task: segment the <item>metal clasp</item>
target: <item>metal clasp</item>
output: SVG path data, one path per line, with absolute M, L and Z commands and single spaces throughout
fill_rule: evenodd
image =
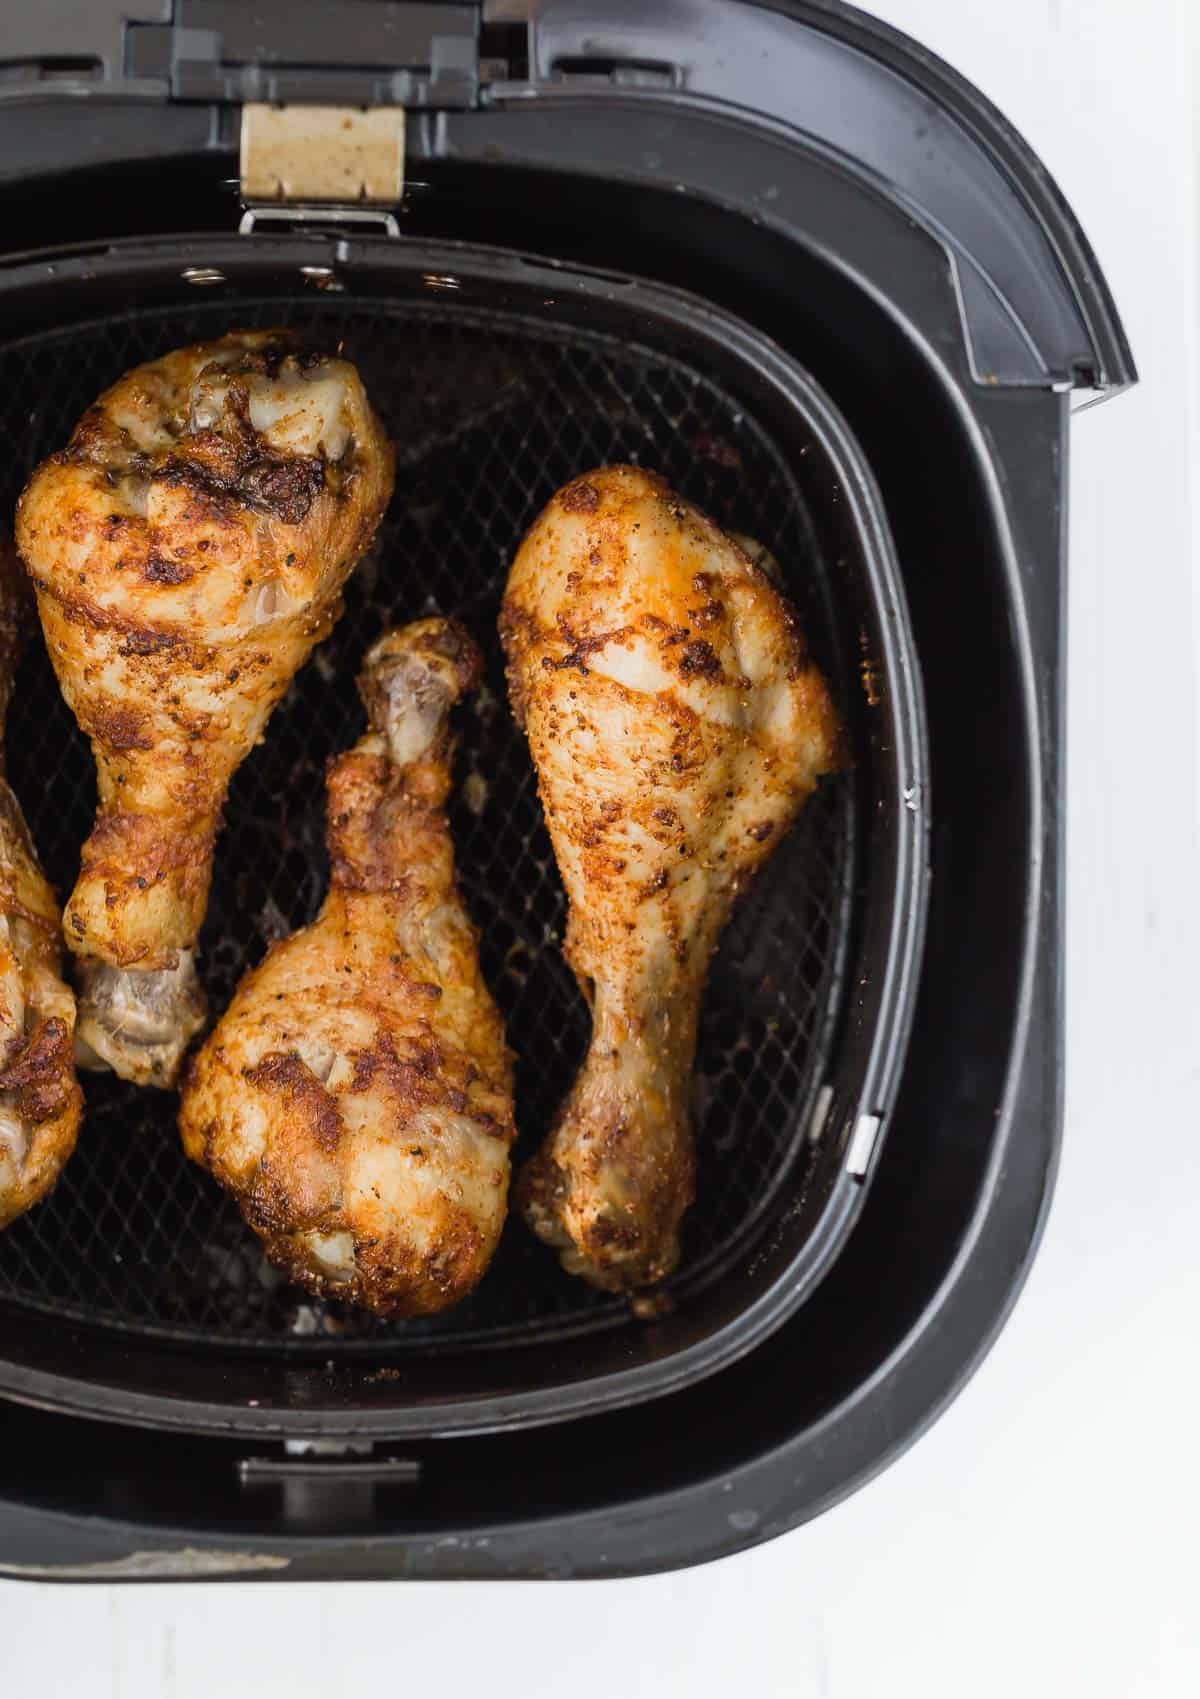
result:
M 263 223 L 368 225 L 382 228 L 390 237 L 400 234 L 395 211 L 403 199 L 405 179 L 405 113 L 403 107 L 275 106 L 251 103 L 242 107 L 240 149 L 240 184 L 244 210 L 238 229 L 246 235 Z

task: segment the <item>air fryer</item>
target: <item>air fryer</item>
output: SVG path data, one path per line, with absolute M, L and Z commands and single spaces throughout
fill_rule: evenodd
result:
M 559 483 L 606 460 L 640 461 L 777 558 L 847 723 L 847 770 L 826 782 L 729 927 L 706 997 L 696 1083 L 699 1185 L 680 1268 L 652 1318 L 569 1280 L 515 1219 L 479 1292 L 438 1320 L 385 1324 L 307 1298 L 272 1274 L 231 1206 L 181 1158 L 171 1097 L 92 1079 L 81 1145 L 52 1198 L 0 1237 L 0 1572 L 64 1577 L 627 1574 L 695 1562 L 771 1537 L 855 1488 L 933 1419 L 987 1347 L 1028 1269 L 1048 1201 L 1060 1126 L 1062 509 L 1072 396 L 1119 389 L 1136 375 L 1114 309 L 1082 234 L 1036 159 L 980 95 L 906 39 L 844 6 L 727 0 L 488 0 L 477 6 L 363 0 L 245 9 L 228 0 L 170 0 L 140 16 L 103 4 L 67 24 L 52 5 L 13 26 L 0 81 L 5 501 L 99 390 L 140 359 L 234 327 L 285 323 L 355 358 L 399 448 L 396 500 L 332 639 L 300 678 L 231 792 L 202 957 L 215 1007 L 277 932 L 310 918 L 323 892 L 322 761 L 356 734 L 355 659 L 383 623 L 435 608 L 462 616 L 488 648 L 488 690 L 463 720 L 455 833 L 465 889 L 515 1050 L 523 1147 L 541 1136 L 582 1052 L 587 1019 L 558 949 L 564 908 L 524 748 L 507 712 L 494 621 L 504 574 L 523 531 Z M 10 774 L 52 878 L 69 887 L 94 802 L 88 753 L 37 649 L 21 673 L 8 736 Z M 403 179 L 337 202 L 299 157 L 279 196 L 258 188 L 253 125 L 281 104 L 329 140 L 330 108 L 384 112 L 403 147 Z

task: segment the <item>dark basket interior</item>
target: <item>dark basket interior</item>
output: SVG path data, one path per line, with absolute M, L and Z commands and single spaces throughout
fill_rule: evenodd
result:
M 295 683 L 231 787 L 199 965 L 215 1012 L 272 939 L 313 917 L 325 888 L 322 777 L 326 757 L 358 736 L 362 718 L 352 682 L 364 647 L 386 626 L 433 610 L 460 615 L 485 646 L 485 688 L 459 712 L 460 756 L 453 822 L 462 886 L 482 934 L 483 963 L 518 1054 L 518 1161 L 539 1142 L 586 1046 L 587 1012 L 559 951 L 565 907 L 526 751 L 507 709 L 495 619 L 507 567 L 524 531 L 557 486 L 587 468 L 619 459 L 653 467 L 725 526 L 763 542 L 781 562 L 814 652 L 844 693 L 837 657 L 855 654 L 855 635 L 836 628 L 837 596 L 797 485 L 763 425 L 705 376 L 660 351 L 445 304 L 356 303 L 309 296 L 134 312 L 21 340 L 0 350 L 0 404 L 10 455 L 1 493 L 9 509 L 34 463 L 61 445 L 88 402 L 132 364 L 231 328 L 286 323 L 355 359 L 399 447 L 396 497 L 375 548 L 350 583 L 345 618 Z M 310 1299 L 271 1270 L 232 1203 L 181 1155 L 173 1095 L 140 1091 L 106 1076 L 86 1076 L 87 1116 L 77 1152 L 52 1198 L 0 1237 L 0 1300 L 37 1311 L 219 1347 L 268 1345 L 328 1357 L 333 1350 L 489 1343 L 614 1325 L 629 1314 L 622 1302 L 589 1292 L 512 1218 L 489 1274 L 469 1301 L 441 1319 L 389 1324 Z M 713 967 L 701 1031 L 694 1107 L 699 1149 L 698 1200 L 686 1222 L 684 1263 L 671 1284 L 682 1301 L 747 1253 L 786 1183 L 794 1187 L 838 1014 L 851 925 L 854 774 L 822 786 L 731 925 Z M 25 659 L 7 733 L 9 774 L 53 882 L 67 893 L 96 801 L 90 754 L 61 698 L 40 643 Z

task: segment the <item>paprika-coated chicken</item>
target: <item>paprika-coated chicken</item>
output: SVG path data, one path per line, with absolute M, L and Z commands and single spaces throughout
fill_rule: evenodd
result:
M 142 1083 L 170 1084 L 204 1012 L 193 957 L 207 902 L 215 838 L 228 785 L 291 679 L 339 615 L 341 586 L 373 535 L 392 492 L 393 454 L 353 366 L 342 360 L 301 354 L 287 332 L 245 332 L 174 352 L 129 372 L 85 413 L 67 447 L 37 468 L 18 505 L 17 541 L 34 581 L 48 648 L 65 697 L 93 745 L 100 805 L 64 919 L 65 937 L 80 963 L 80 1058 Z
M 700 1005 L 710 959 L 735 898 L 784 835 L 820 775 L 836 766 L 837 720 L 824 680 L 809 660 L 787 601 L 741 547 L 652 473 L 616 465 L 580 477 L 556 494 L 525 538 L 511 570 L 501 616 L 512 705 L 528 736 L 544 811 L 570 905 L 565 950 L 593 1012 L 590 1051 L 547 1141 L 518 1178 L 518 1197 L 529 1225 L 562 1253 L 563 1266 L 602 1288 L 628 1291 L 660 1280 L 678 1261 L 680 1221 L 693 1193 L 693 1153 L 688 1104 Z
M 186 1152 L 234 1195 L 273 1262 L 314 1293 L 340 1297 L 392 1316 L 437 1312 L 466 1295 L 488 1266 L 505 1218 L 513 1124 L 511 1062 L 498 1013 L 479 971 L 476 934 L 458 895 L 445 804 L 450 784 L 449 708 L 479 678 L 479 655 L 469 637 L 452 622 L 431 618 L 387 634 L 368 653 L 359 682 L 371 729 L 351 751 L 331 761 L 326 779 L 331 885 L 318 920 L 273 948 L 260 966 L 245 977 L 229 1009 L 188 1069 L 180 1124 Z
M 75 1146 L 83 1107 L 73 1059 L 74 997 L 62 978 L 61 920 L 55 896 L 41 870 L 19 805 L 4 779 L 0 757 L 0 1229 L 50 1192 Z M 10 540 L 0 538 L 0 746 L 24 632 L 33 617 L 32 597 Z

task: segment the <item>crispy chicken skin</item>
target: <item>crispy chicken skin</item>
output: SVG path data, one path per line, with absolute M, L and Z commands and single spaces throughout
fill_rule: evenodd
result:
M 40 868 L 19 805 L 4 779 L 0 754 L 0 1229 L 50 1192 L 75 1146 L 83 1104 L 73 1059 L 74 997 L 62 979 L 61 919 L 55 897 Z M 10 540 L 0 539 L 0 742 L 24 634 L 33 618 L 32 597 Z
M 311 1291 L 356 1302 L 388 1317 L 437 1312 L 467 1295 L 488 1266 L 505 1218 L 513 1124 L 511 1062 L 498 1013 L 479 971 L 476 934 L 459 897 L 446 815 L 452 745 L 446 719 L 452 704 L 479 678 L 479 654 L 469 637 L 452 622 L 432 618 L 386 634 L 367 655 L 359 683 L 371 729 L 352 750 L 330 762 L 326 783 L 331 886 L 317 921 L 276 946 L 243 981 L 230 1007 L 188 1069 L 180 1121 L 185 1151 L 233 1193 L 272 1261 Z
M 66 699 L 91 741 L 97 764 L 99 808 L 65 915 L 65 938 L 79 960 L 81 1059 L 142 1083 L 170 1085 L 204 1011 L 192 957 L 207 903 L 214 843 L 229 782 L 296 672 L 338 617 L 343 582 L 370 542 L 392 492 L 393 454 L 352 364 L 302 353 L 288 333 L 240 333 L 174 352 L 128 373 L 84 414 L 68 446 L 37 468 L 18 505 L 17 542 L 34 581 L 48 648 Z
M 592 1008 L 590 1052 L 547 1141 L 518 1177 L 518 1201 L 531 1228 L 562 1253 L 563 1266 L 605 1290 L 634 1290 L 662 1279 L 678 1261 L 680 1220 L 693 1195 L 693 1154 L 688 1105 L 699 1010 L 709 962 L 734 900 L 788 829 L 821 774 L 835 767 L 838 726 L 831 700 L 783 597 L 742 548 L 653 474 L 616 465 L 580 477 L 557 493 L 525 538 L 511 570 L 501 616 L 512 705 L 528 736 L 546 819 L 570 904 L 565 953 Z

